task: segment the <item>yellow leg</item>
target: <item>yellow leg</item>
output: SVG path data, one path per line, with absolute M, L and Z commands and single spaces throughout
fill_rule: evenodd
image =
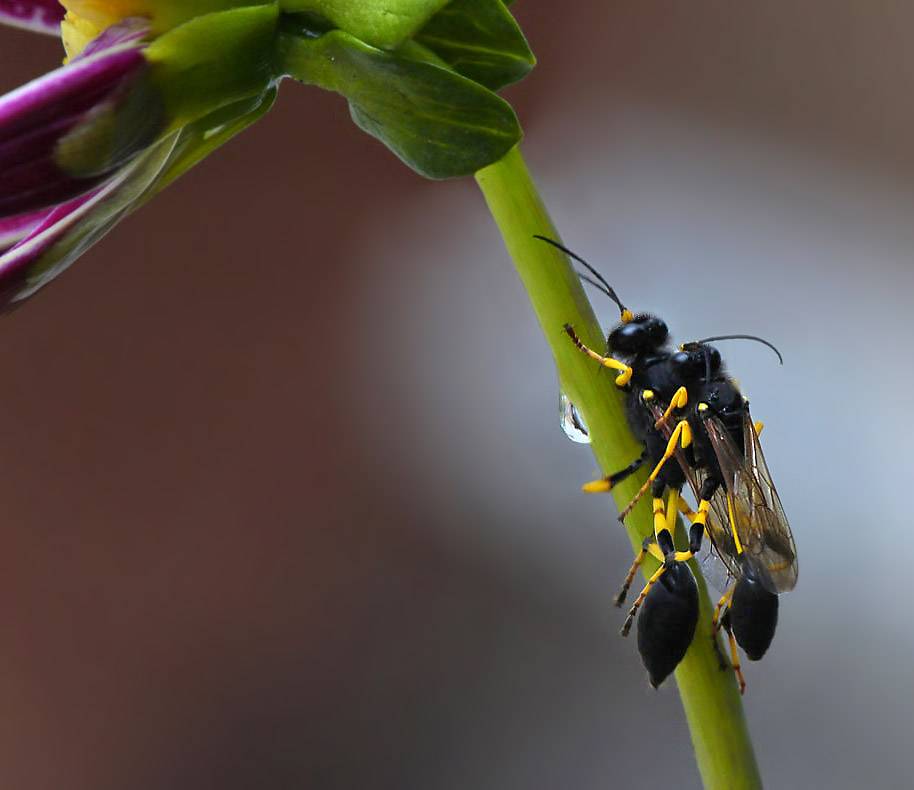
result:
M 720 627 L 721 613 L 729 604 L 733 596 L 735 588 L 735 582 L 720 599 L 716 605 L 712 617 L 712 629 L 715 639 Z
M 744 694 L 746 687 L 745 679 L 741 670 L 741 665 L 738 652 L 736 640 L 731 630 L 728 630 L 728 637 L 731 653 L 731 661 L 734 673 L 738 682 L 740 694 Z
M 669 533 L 671 537 L 675 534 L 676 521 L 679 510 L 679 503 L 682 499 L 679 491 L 670 491 L 666 512 L 666 517 L 664 527 Z M 672 556 L 675 561 L 680 562 L 688 561 L 695 555 L 690 551 L 675 551 Z
M 692 443 L 691 429 L 687 420 L 681 420 L 676 426 L 669 440 L 663 456 L 657 464 L 644 484 L 633 499 L 623 510 L 619 518 L 624 520 L 640 499 L 647 491 L 660 474 L 664 465 L 672 458 L 679 446 L 686 448 Z
M 666 513 L 666 520 L 665 527 L 669 532 L 671 536 L 674 534 L 680 498 L 681 499 L 679 491 L 672 490 L 669 495 Z
M 743 553 L 743 550 L 736 526 L 736 522 L 734 513 L 733 500 L 732 496 L 728 491 L 727 496 L 728 513 L 731 531 L 734 541 L 735 548 L 738 555 Z
M 631 379 L 633 371 L 631 367 L 622 362 L 611 357 L 607 357 L 599 354 L 589 348 L 579 339 L 571 325 L 565 324 L 564 329 L 578 349 L 594 360 L 606 367 L 620 372 L 615 380 L 615 384 L 620 387 L 626 386 Z
M 718 659 L 720 669 L 724 670 L 728 668 L 726 658 L 721 649 L 718 636 L 721 626 L 721 612 L 728 606 L 732 598 L 735 587 L 735 582 L 720 599 L 716 605 L 712 617 L 712 629 L 711 636 L 713 648 Z
M 698 511 L 692 514 L 692 523 L 700 523 L 703 527 L 707 525 L 707 520 L 711 502 L 703 499 L 699 503 Z
M 687 521 L 692 522 L 696 516 L 696 512 L 691 509 L 688 503 L 684 498 L 680 497 L 679 504 L 679 511 Z
M 654 497 L 652 506 L 654 527 L 654 536 L 659 540 L 660 533 L 666 528 L 666 516 L 664 503 L 663 499 Z
M 659 428 L 666 424 L 674 410 L 684 408 L 688 402 L 688 394 L 685 387 L 681 386 L 674 394 L 667 408 L 659 419 L 655 423 L 655 428 Z
M 622 636 L 628 636 L 638 610 L 642 604 L 653 585 L 659 580 L 666 570 L 666 566 L 662 564 L 649 579 L 631 608 L 628 614 L 621 630 Z
M 652 542 L 653 538 L 649 538 L 644 541 L 641 549 L 635 558 L 630 568 L 623 584 L 615 599 L 615 607 L 622 607 L 632 583 L 639 568 L 648 554 L 652 555 L 662 563 L 664 558 L 656 544 Z
M 607 476 L 587 483 L 582 486 L 582 490 L 586 493 L 605 493 L 611 491 L 616 484 L 626 479 L 640 468 L 646 459 L 647 455 L 646 449 L 642 455 L 623 469 L 613 474 Z
M 680 498 L 679 505 L 679 511 L 690 524 L 700 524 L 704 527 L 706 527 L 708 515 L 710 508 L 710 500 L 700 500 L 698 511 L 693 511 L 684 499 Z

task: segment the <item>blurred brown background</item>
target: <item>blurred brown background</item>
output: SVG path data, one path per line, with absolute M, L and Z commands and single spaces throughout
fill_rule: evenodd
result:
M 588 451 L 570 444 L 558 429 L 555 375 L 522 290 L 473 182 L 425 183 L 354 127 L 338 98 L 287 83 L 275 112 L 133 217 L 26 307 L 3 319 L 0 507 L 5 558 L 0 613 L 0 784 L 9 788 L 417 788 L 697 787 L 698 779 L 675 689 L 649 690 L 633 644 L 615 636 L 622 617 L 609 603 L 631 555 L 606 500 L 576 494 L 595 469 Z M 735 344 L 724 350 L 767 427 L 766 449 L 798 537 L 802 571 L 798 590 L 783 600 L 779 636 L 764 663 L 748 666 L 747 713 L 769 787 L 907 787 L 914 657 L 907 570 L 885 573 L 885 557 L 907 547 L 909 516 L 898 512 L 913 474 L 909 429 L 914 170 L 910 5 L 821 2 L 794 4 L 518 4 L 514 7 L 541 64 L 511 95 L 527 130 L 527 156 L 567 242 L 600 266 L 629 304 L 662 312 L 681 340 L 722 332 L 757 332 L 779 343 L 788 360 L 781 369 L 760 348 Z M 59 62 L 58 42 L 0 30 L 0 89 L 8 90 Z

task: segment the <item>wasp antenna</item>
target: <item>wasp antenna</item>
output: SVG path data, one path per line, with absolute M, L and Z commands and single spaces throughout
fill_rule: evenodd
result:
M 613 298 L 609 292 L 601 283 L 594 279 L 583 273 L 578 271 L 577 273 L 580 279 L 588 283 L 599 290 L 602 293 L 611 298 Z
M 764 345 L 771 349 L 777 356 L 781 365 L 785 363 L 780 351 L 769 341 L 757 336 L 742 334 L 733 334 L 731 335 L 725 335 L 709 337 L 695 342 L 699 344 L 723 340 L 732 340 L 737 339 L 750 340 Z
M 534 234 L 533 238 L 543 241 L 557 248 L 576 261 L 583 265 L 599 282 L 599 284 L 584 275 L 579 273 L 580 277 L 598 288 L 610 298 L 619 308 L 621 313 L 624 315 L 629 312 L 618 297 L 614 290 L 600 273 L 586 261 L 578 255 L 557 241 L 541 235 Z

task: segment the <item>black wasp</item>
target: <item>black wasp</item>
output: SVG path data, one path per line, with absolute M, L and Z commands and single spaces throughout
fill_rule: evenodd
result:
M 727 631 L 735 673 L 742 693 L 745 687 L 737 650 L 737 643 L 751 660 L 761 659 L 772 641 L 777 621 L 779 594 L 793 589 L 798 576 L 795 544 L 758 440 L 762 425 L 751 420 L 748 401 L 725 372 L 719 351 L 708 343 L 719 340 L 748 339 L 763 343 L 782 355 L 767 341 L 750 335 L 725 335 L 687 343 L 673 350 L 666 323 L 657 316 L 629 312 L 603 277 L 584 260 L 554 240 L 537 236 L 581 263 L 594 278 L 579 272 L 581 278 L 606 294 L 620 309 L 620 323 L 609 332 L 605 356 L 586 347 L 569 324 L 564 329 L 580 351 L 617 373 L 615 384 L 624 390 L 628 425 L 643 446 L 642 454 L 624 469 L 584 486 L 587 492 L 607 492 L 648 462 L 654 467 L 636 497 L 621 511 L 623 520 L 648 489 L 653 496 L 654 532 L 645 541 L 628 574 L 615 604 L 622 605 L 639 566 L 649 553 L 661 563 L 630 609 L 621 633 L 627 636 L 638 610 L 638 647 L 653 686 L 657 687 L 682 660 L 694 635 L 699 611 L 697 585 L 686 562 L 698 553 L 706 534 L 712 549 L 702 557 L 706 567 L 721 563 L 726 574 L 713 620 L 714 645 L 720 628 Z M 677 551 L 672 537 L 680 511 L 690 522 L 688 551 Z M 690 510 L 680 492 L 687 481 L 697 501 L 697 510 Z

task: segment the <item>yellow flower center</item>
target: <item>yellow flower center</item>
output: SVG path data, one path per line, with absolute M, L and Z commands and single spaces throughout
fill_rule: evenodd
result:
M 88 43 L 108 27 L 128 17 L 149 15 L 152 3 L 148 0 L 61 0 L 62 5 L 68 10 L 61 27 L 62 38 L 68 59 L 78 55 Z

